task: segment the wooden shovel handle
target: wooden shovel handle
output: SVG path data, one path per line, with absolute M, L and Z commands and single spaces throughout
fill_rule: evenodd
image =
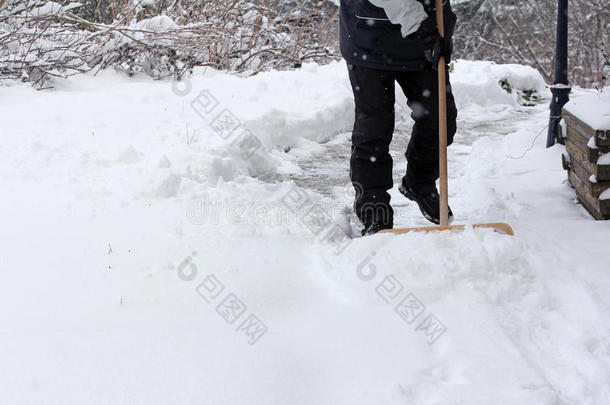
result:
M 440 225 L 444 226 L 448 225 L 448 193 L 447 150 L 447 127 L 446 104 L 446 88 L 445 84 L 446 80 L 445 61 L 444 56 L 440 56 L 437 69 L 438 73 L 439 125 L 439 166 L 440 188 L 439 192 L 440 196 Z M 444 21 L 442 0 L 436 0 L 436 14 L 437 26 L 441 37 L 444 37 Z

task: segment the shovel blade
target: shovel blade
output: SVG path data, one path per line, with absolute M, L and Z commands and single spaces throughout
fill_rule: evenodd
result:
M 430 232 L 437 231 L 458 230 L 462 230 L 466 229 L 466 225 L 450 225 L 446 226 L 430 226 L 424 227 L 404 228 L 388 229 L 380 231 L 379 233 L 384 233 L 403 234 L 411 232 Z M 509 224 L 505 223 L 486 223 L 482 224 L 473 224 L 472 227 L 475 228 L 490 228 L 497 232 L 507 235 L 513 236 L 514 232 L 512 228 Z

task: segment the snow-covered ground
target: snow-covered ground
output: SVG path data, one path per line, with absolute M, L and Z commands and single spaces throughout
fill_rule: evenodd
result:
M 458 223 L 505 221 L 515 227 L 515 238 L 483 230 L 436 234 L 380 235 L 358 239 L 345 237 L 357 230 L 349 211 L 352 195 L 348 181 L 349 131 L 353 118 L 353 104 L 345 64 L 309 65 L 296 72 L 272 72 L 245 79 L 207 70 L 183 85 L 124 78 L 108 72 L 58 83 L 56 90 L 39 92 L 22 85 L 0 88 L 0 185 L 4 191 L 0 200 L 0 403 L 385 404 L 610 404 L 610 277 L 608 273 L 608 222 L 595 222 L 577 202 L 560 164 L 561 146 L 545 149 L 547 101 L 530 108 L 518 104 L 517 90 L 537 89 L 541 97 L 549 97 L 540 77 L 530 68 L 458 61 L 452 79 L 460 113 L 457 140 L 450 150 L 450 201 Z M 397 181 L 405 169 L 404 152 L 412 123 L 402 96 L 397 103 L 398 124 L 392 149 Z M 415 206 L 392 190 L 397 225 L 427 225 Z M 506 78 L 514 91 L 509 95 L 497 84 Z

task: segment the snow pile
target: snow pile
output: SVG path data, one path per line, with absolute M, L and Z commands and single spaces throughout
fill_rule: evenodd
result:
M 58 84 L 56 91 L 38 92 L 23 84 L 0 89 L 0 105 L 5 117 L 0 133 L 0 184 L 6 192 L 0 201 L 3 223 L 0 230 L 3 270 L 0 275 L 0 390 L 4 402 L 120 403 L 385 404 L 469 403 L 601 404 L 609 397 L 610 285 L 604 266 L 608 224 L 592 221 L 576 200 L 559 162 L 562 146 L 545 149 L 545 139 L 535 134 L 548 123 L 548 106 L 522 107 L 497 84 L 507 67 L 459 62 L 453 75 L 456 97 L 461 105 L 456 142 L 450 149 L 450 200 L 458 222 L 508 221 L 518 234 L 513 239 L 487 230 L 342 239 L 351 225 L 342 209 L 352 203 L 348 185 L 349 131 L 354 113 L 346 66 L 340 63 L 240 78 L 212 71 L 197 72 L 192 81 L 175 85 L 103 72 L 98 77 L 80 76 Z M 399 225 L 425 225 L 417 208 L 392 190 Z M 405 168 L 401 156 L 409 134 L 398 130 L 393 147 L 397 179 Z M 327 238 L 329 223 L 338 225 L 339 238 Z
M 153 32 L 164 32 L 172 30 L 178 29 L 178 25 L 169 17 L 165 15 L 161 15 L 146 19 L 142 20 L 136 23 L 134 26 L 135 29 L 152 31 Z
M 251 78 L 239 78 L 210 70 L 192 79 L 188 85 L 193 87 L 186 100 L 207 89 L 212 97 L 217 98 L 220 106 L 226 108 L 239 118 L 242 125 L 251 131 L 270 150 L 277 149 L 284 151 L 297 147 L 301 153 L 306 148 L 316 148 L 310 141 L 317 143 L 328 141 L 336 134 L 350 130 L 353 123 L 353 98 L 345 64 L 339 61 L 323 66 L 308 63 L 300 70 L 297 79 L 293 72 L 266 72 Z M 497 65 L 490 62 L 480 62 L 458 61 L 452 76 L 452 86 L 459 109 L 478 107 L 508 109 L 519 105 L 517 93 L 510 94 L 501 87 L 500 80 L 507 79 L 514 89 L 535 91 L 544 96 L 548 91 L 539 73 L 532 68 L 516 65 Z M 404 96 L 397 85 L 398 108 L 404 110 Z M 197 115 L 192 125 L 207 126 Z M 229 93 L 223 90 L 227 88 L 234 89 Z
M 596 130 L 610 130 L 610 87 L 607 87 L 601 91 L 597 91 L 590 94 L 572 97 L 570 101 L 566 104 L 564 108 L 575 116 L 579 118 Z
M 353 102 L 350 84 L 347 78 L 347 68 L 343 62 L 335 62 L 325 66 L 305 64 L 297 78 L 292 72 L 266 72 L 249 79 L 239 78 L 220 74 L 215 76 L 210 80 L 193 80 L 195 90 L 205 87 L 218 97 L 219 101 L 241 119 L 244 126 L 251 130 L 265 145 L 285 150 L 293 147 L 302 140 L 318 142 L 326 141 L 335 135 L 350 129 L 353 124 Z M 229 96 L 222 90 L 227 86 L 236 89 Z
M 518 105 L 524 94 L 536 95 L 539 100 L 547 97 L 549 92 L 541 75 L 532 67 L 513 64 L 498 65 L 492 62 L 475 62 L 463 60 L 459 60 L 454 63 L 454 72 L 451 76 L 453 90 L 456 97 L 456 102 L 458 109 L 469 108 L 473 106 L 488 106 L 496 104 Z

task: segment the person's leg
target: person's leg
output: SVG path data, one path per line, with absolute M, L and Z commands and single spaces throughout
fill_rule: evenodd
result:
M 408 100 L 408 104 L 412 111 L 411 116 L 415 122 L 409 144 L 405 155 L 408 163 L 406 175 L 403 180 L 403 184 L 417 191 L 426 192 L 435 188 L 435 183 L 439 176 L 439 154 L 438 150 L 439 144 L 438 136 L 439 130 L 438 119 L 438 73 L 432 70 L 421 72 L 404 72 L 398 75 L 397 80 Z M 449 73 L 447 71 L 447 136 L 448 146 L 452 143 L 456 130 L 456 122 L 457 112 L 449 81 Z
M 395 77 L 395 72 L 364 68 L 359 66 L 349 65 L 349 77 L 353 89 L 355 102 L 355 121 L 352 136 L 352 150 L 350 162 L 350 177 L 356 192 L 354 210 L 357 216 L 366 227 L 372 224 L 379 224 L 390 228 L 393 223 L 393 213 L 390 203 L 390 196 L 387 191 L 393 187 L 392 170 L 392 159 L 389 153 L 389 149 L 394 129 Z

